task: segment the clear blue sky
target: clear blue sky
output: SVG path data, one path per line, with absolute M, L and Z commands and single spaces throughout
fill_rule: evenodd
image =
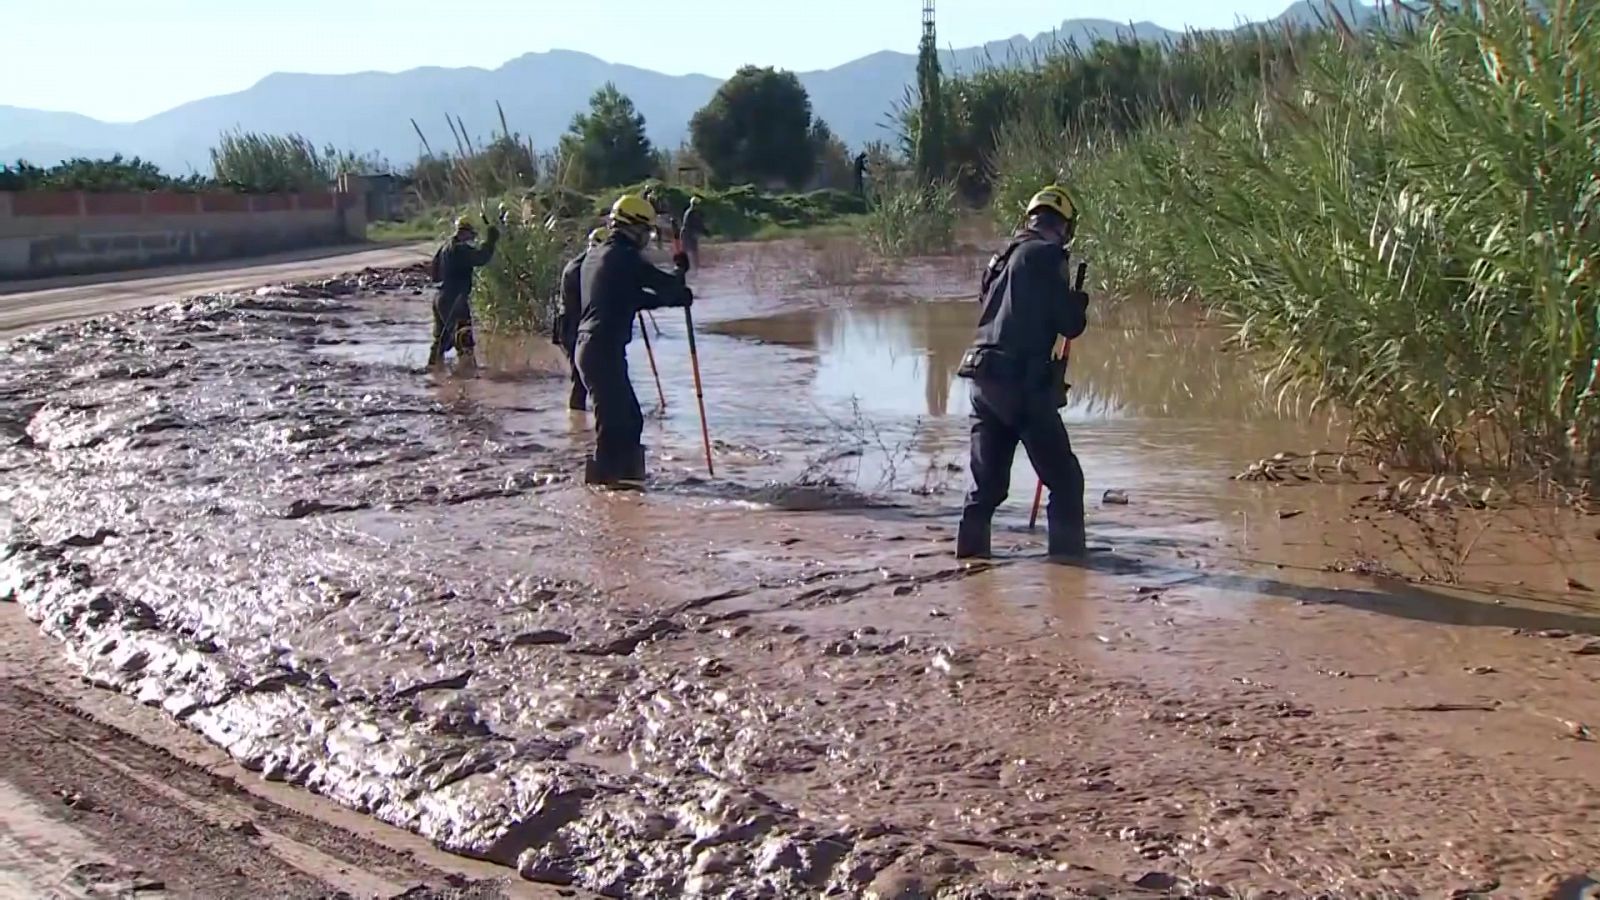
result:
M 124 0 L 6 0 L 24 6 L 5 16 L 9 31 L 0 60 L 0 104 L 77 112 L 112 121 L 135 120 L 192 99 L 242 90 L 274 71 L 333 73 L 435 66 L 493 68 L 523 53 L 558 48 L 584 51 L 607 60 L 675 74 L 694 72 L 724 77 L 745 62 L 802 70 L 830 67 L 883 48 L 914 52 L 919 28 L 921 0 L 589 0 Z M 1290 0 L 1121 0 L 1093 3 L 1040 0 L 937 0 L 941 47 L 968 46 L 1021 33 L 1031 36 L 1073 18 L 1149 21 L 1171 28 L 1232 26 L 1239 18 L 1258 20 L 1281 13 Z

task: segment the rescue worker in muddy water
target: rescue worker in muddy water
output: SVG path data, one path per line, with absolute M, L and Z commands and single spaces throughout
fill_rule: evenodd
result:
M 633 336 L 633 324 L 641 311 L 666 307 L 690 307 L 694 296 L 684 281 L 690 262 L 683 252 L 674 253 L 675 274 L 664 271 L 647 261 L 642 252 L 651 239 L 656 210 L 639 195 L 624 194 L 614 202 L 609 219 L 610 231 L 604 242 L 588 250 L 581 268 L 579 287 L 581 304 L 574 357 L 580 377 L 593 403 L 596 435 L 595 449 L 586 466 L 585 483 L 613 486 L 640 487 L 645 477 L 642 412 L 629 377 L 626 349 Z
M 1065 403 L 1065 342 L 1079 337 L 1086 328 L 1087 294 L 1072 285 L 1068 247 L 1075 233 L 1078 213 L 1068 191 L 1053 184 L 1036 193 L 1027 206 L 1025 224 L 991 260 L 981 279 L 982 310 L 974 341 L 956 373 L 971 381 L 971 429 L 970 466 L 972 481 L 958 529 L 956 552 L 957 558 L 989 558 L 993 514 L 1007 496 L 1016 448 L 1020 442 L 1050 495 L 1047 510 L 1049 556 L 1074 560 L 1086 554 L 1083 472 L 1058 411 Z
M 471 319 L 470 296 L 474 272 L 492 259 L 499 236 L 499 229 L 494 225 L 488 225 L 486 242 L 481 246 L 476 245 L 476 229 L 466 217 L 456 219 L 453 236 L 432 258 L 430 277 L 439 287 L 433 306 L 433 333 L 428 362 L 430 368 L 441 365 L 445 354 L 454 348 L 459 362 L 475 363 L 475 343 Z
M 586 248 L 566 264 L 561 274 L 559 305 L 554 319 L 551 341 L 563 350 L 569 362 L 571 382 L 568 408 L 572 411 L 582 412 L 587 410 L 588 393 L 584 385 L 575 361 L 578 329 L 582 314 L 581 272 L 589 251 L 603 243 L 609 235 L 608 229 L 601 227 L 590 231 Z

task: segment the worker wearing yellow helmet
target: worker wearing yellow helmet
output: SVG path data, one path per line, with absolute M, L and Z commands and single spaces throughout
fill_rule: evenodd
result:
M 609 235 L 609 229 L 603 226 L 589 231 L 585 248 L 564 266 L 560 279 L 560 294 L 551 334 L 552 342 L 563 350 L 568 359 L 571 383 L 569 391 L 569 411 L 586 412 L 588 396 L 575 362 L 575 355 L 578 325 L 582 314 L 581 289 L 581 269 L 590 249 L 603 244 Z
M 1059 341 L 1072 341 L 1085 330 L 1088 295 L 1070 280 L 1070 253 L 1066 250 L 1076 231 L 1079 210 L 1067 188 L 1049 184 L 1033 196 L 1024 209 L 1025 223 L 985 269 L 980 287 L 983 307 L 973 345 L 964 357 L 957 374 L 971 380 L 972 419 L 970 457 L 972 482 L 958 531 L 956 553 L 961 558 L 986 558 L 991 554 L 991 517 L 1007 496 L 1016 446 L 1021 442 L 1042 483 L 1051 490 L 1047 514 L 1049 555 L 1054 558 L 1081 558 L 1086 551 L 1083 472 L 1057 410 L 1065 403 L 1064 370 L 1053 356 Z
M 583 385 L 593 401 L 596 437 L 595 451 L 586 466 L 585 481 L 591 484 L 638 487 L 644 482 L 643 416 L 629 376 L 626 349 L 633 336 L 633 324 L 640 311 L 665 307 L 688 307 L 694 298 L 684 281 L 689 262 L 681 252 L 674 255 L 676 273 L 665 272 L 646 260 L 642 253 L 651 238 L 656 213 L 653 205 L 638 195 L 624 194 L 613 203 L 608 219 L 609 234 L 604 241 L 588 250 L 579 270 L 579 310 L 574 361 Z
M 453 235 L 434 255 L 431 265 L 431 279 L 440 285 L 433 306 L 433 331 L 428 363 L 430 368 L 442 364 L 445 354 L 454 348 L 459 361 L 469 364 L 475 362 L 474 339 L 469 298 L 475 270 L 487 264 L 492 259 L 499 236 L 499 229 L 493 225 L 488 226 L 486 241 L 481 247 L 475 244 L 476 230 L 471 221 L 465 216 L 455 219 Z

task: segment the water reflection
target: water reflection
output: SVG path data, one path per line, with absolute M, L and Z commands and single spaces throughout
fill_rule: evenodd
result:
M 1215 486 L 1249 461 L 1284 449 L 1310 449 L 1342 443 L 1328 425 L 1280 408 L 1264 390 L 1256 362 L 1226 347 L 1226 330 L 1204 323 L 1188 312 L 1154 304 L 1123 303 L 1115 309 L 1092 310 L 1091 330 L 1073 346 L 1070 401 L 1063 413 L 1088 472 L 1091 492 L 1111 487 L 1193 498 L 1211 507 Z M 842 309 L 793 311 L 771 317 L 737 319 L 714 324 L 714 330 L 749 341 L 815 350 L 810 381 L 811 401 L 834 420 L 858 413 L 890 447 L 901 440 L 921 458 L 904 464 L 914 469 L 964 463 L 969 403 L 968 383 L 954 374 L 972 336 L 978 309 L 970 300 L 861 305 Z M 1032 496 L 1033 472 L 1020 452 L 1011 487 L 1014 499 Z M 870 458 L 861 463 L 863 473 L 874 468 Z
M 1261 390 L 1261 378 L 1252 361 L 1226 347 L 1224 330 L 1154 304 L 1123 304 L 1115 312 L 1096 316 L 1090 331 L 1073 346 L 1067 421 L 1128 418 L 1219 419 L 1234 421 L 1277 420 L 1285 416 Z M 968 301 L 937 301 L 827 310 L 802 310 L 771 317 L 733 320 L 715 325 L 717 331 L 771 343 L 813 347 L 821 353 L 813 389 L 821 401 L 856 397 L 866 411 L 940 417 L 966 415 L 968 398 L 965 382 L 954 374 L 972 337 L 978 306 Z

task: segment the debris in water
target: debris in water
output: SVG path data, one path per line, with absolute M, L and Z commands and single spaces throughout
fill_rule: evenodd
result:
M 1129 505 L 1129 498 L 1126 492 L 1119 489 L 1106 490 L 1103 496 L 1102 501 L 1103 505 Z
M 1577 740 L 1587 742 L 1595 740 L 1595 732 L 1583 723 L 1573 720 L 1561 720 L 1562 725 L 1567 729 L 1567 736 Z
M 1572 591 L 1587 592 L 1592 593 L 1593 589 L 1576 579 L 1568 577 L 1567 582 L 1567 588 Z
M 1479 675 L 1493 674 L 1498 671 L 1495 667 L 1488 665 L 1477 665 L 1464 668 L 1468 674 Z
M 1279 510 L 1277 513 L 1277 519 L 1284 520 L 1295 518 L 1303 514 L 1304 510 L 1295 509 L 1290 510 Z

